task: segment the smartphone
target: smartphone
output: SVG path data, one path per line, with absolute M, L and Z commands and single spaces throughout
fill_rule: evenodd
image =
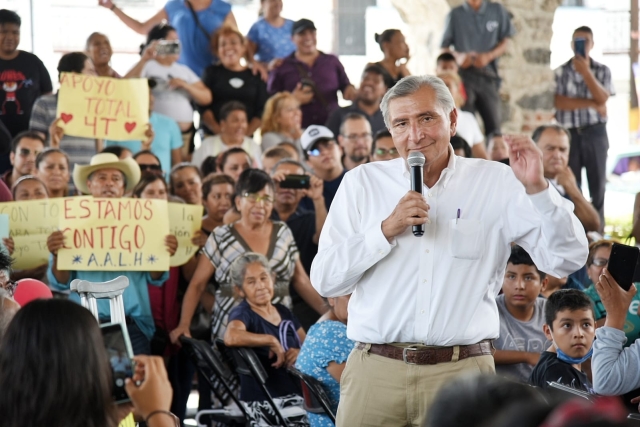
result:
M 633 283 L 634 277 L 640 254 L 640 250 L 639 248 L 616 243 L 612 244 L 612 250 L 607 269 L 608 269 L 611 275 L 623 290 L 629 290 Z
M 100 326 L 112 372 L 113 385 L 112 390 L 113 396 L 116 403 L 128 402 L 130 399 L 125 390 L 125 378 L 132 378 L 134 372 L 133 355 L 129 337 L 126 328 L 120 323 L 108 323 Z
M 574 50 L 575 54 L 584 57 L 582 58 L 586 58 L 585 47 L 586 39 L 584 38 L 579 37 L 574 39 Z
M 301 175 L 291 174 L 286 176 L 285 180 L 281 181 L 279 185 L 281 188 L 296 189 L 306 189 L 310 188 L 310 175 Z
M 156 46 L 156 53 L 161 56 L 166 55 L 179 55 L 181 52 L 180 42 L 177 40 L 160 40 Z

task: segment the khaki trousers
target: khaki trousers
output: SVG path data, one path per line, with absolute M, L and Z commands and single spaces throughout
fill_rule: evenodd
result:
M 337 414 L 336 427 L 406 427 L 422 427 L 425 421 L 428 409 L 440 388 L 459 375 L 470 372 L 487 373 L 496 373 L 493 357 L 489 355 L 472 357 L 457 361 L 457 352 L 454 347 L 454 361 L 432 365 L 411 365 L 404 362 L 368 353 L 368 345 L 365 350 L 354 349 L 349 357 L 341 378 L 340 401 Z

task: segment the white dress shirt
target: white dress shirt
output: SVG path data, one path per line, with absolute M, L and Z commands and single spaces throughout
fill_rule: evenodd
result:
M 588 251 L 584 228 L 573 213 L 573 205 L 551 187 L 530 197 L 509 166 L 497 162 L 456 157 L 450 148 L 449 163 L 432 189 L 424 186 L 423 193 L 430 207 L 428 224 L 422 237 L 415 237 L 410 226 L 390 243 L 382 233 L 381 224 L 391 213 L 410 187 L 409 172 L 404 159 L 364 164 L 347 173 L 338 190 L 321 233 L 319 248 L 311 269 L 311 281 L 316 290 L 327 298 L 353 293 L 348 308 L 348 338 L 367 343 L 411 342 L 442 346 L 465 345 L 499 337 L 499 317 L 495 299 L 502 285 L 511 242 L 521 245 L 530 255 L 540 270 L 558 277 L 565 277 L 585 265 Z M 460 208 L 460 220 L 455 219 Z

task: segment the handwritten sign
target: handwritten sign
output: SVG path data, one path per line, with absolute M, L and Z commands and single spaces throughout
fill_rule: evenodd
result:
M 196 231 L 201 228 L 203 210 L 202 206 L 177 203 L 168 203 L 168 208 L 170 228 L 170 234 L 176 236 L 178 243 L 178 248 L 175 254 L 171 258 L 171 267 L 184 265 L 198 250 L 198 246 L 192 244 L 191 239 Z
M 143 139 L 149 119 L 149 91 L 147 79 L 120 79 L 91 76 L 73 73 L 62 73 L 60 81 L 57 110 L 65 134 L 81 137 L 105 139 L 120 141 L 128 140 Z
M 89 197 L 64 198 L 60 213 L 59 226 L 65 238 L 65 245 L 58 253 L 58 270 L 108 271 L 168 271 L 170 257 L 164 242 L 165 238 L 169 233 L 168 207 L 166 201 L 147 199 L 105 199 Z
M 49 253 L 46 242 L 49 235 L 58 228 L 58 221 L 62 199 L 45 199 L 40 200 L 0 203 L 0 213 L 9 216 L 9 235 L 14 241 L 14 251 L 12 256 L 15 261 L 13 268 L 17 270 L 31 269 L 48 263 Z

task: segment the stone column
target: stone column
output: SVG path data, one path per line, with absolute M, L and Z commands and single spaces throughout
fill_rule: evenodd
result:
M 512 21 L 517 33 L 510 44 L 506 54 L 500 60 L 500 74 L 503 79 L 500 93 L 503 101 L 503 131 L 529 133 L 540 124 L 549 122 L 553 116 L 553 95 L 554 85 L 553 72 L 549 68 L 552 27 L 555 10 L 560 5 L 562 0 L 503 0 L 501 2 L 513 16 Z M 435 69 L 435 59 L 439 53 L 439 48 L 446 15 L 451 8 L 462 4 L 464 0 L 391 0 L 411 29 L 408 39 L 413 52 L 410 66 L 413 73 L 433 73 Z

